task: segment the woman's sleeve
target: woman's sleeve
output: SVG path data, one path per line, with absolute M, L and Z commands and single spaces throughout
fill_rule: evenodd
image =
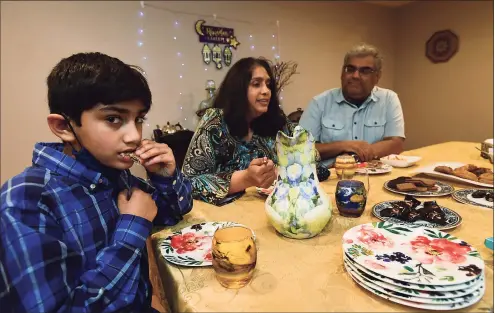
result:
M 191 141 L 184 160 L 182 171 L 190 180 L 192 184 L 192 192 L 193 198 L 217 205 L 225 203 L 227 197 L 233 201 L 237 194 L 228 196 L 230 185 L 232 175 L 234 171 L 217 172 L 217 163 L 219 150 L 222 144 L 221 137 L 225 136 L 221 113 L 218 109 L 208 109 L 201 120 Z

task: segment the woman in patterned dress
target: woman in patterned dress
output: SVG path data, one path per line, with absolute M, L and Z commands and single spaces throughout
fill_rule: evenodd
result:
M 246 188 L 254 186 L 266 188 L 270 186 L 276 178 L 276 168 L 277 158 L 275 148 L 275 139 L 278 131 L 282 131 L 291 136 L 295 125 L 289 121 L 279 106 L 275 80 L 269 64 L 266 60 L 249 57 L 237 61 L 228 72 L 222 83 L 214 100 L 212 108 L 206 110 L 190 143 L 183 165 L 183 173 L 190 178 L 193 188 L 193 198 L 217 205 L 223 205 L 239 198 Z

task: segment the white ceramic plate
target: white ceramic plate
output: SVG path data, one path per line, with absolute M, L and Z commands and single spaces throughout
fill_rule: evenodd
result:
M 462 178 L 452 175 L 441 173 L 434 171 L 434 168 L 438 166 L 448 166 L 453 169 L 467 165 L 463 163 L 451 162 L 440 162 L 434 164 L 419 168 L 415 169 L 409 173 L 413 174 L 417 174 L 422 173 L 429 176 L 440 178 L 448 179 L 454 181 L 463 182 L 469 184 L 485 187 L 493 187 L 493 184 L 487 184 L 474 181 Z
M 416 197 L 437 197 L 450 195 L 455 190 L 452 186 L 442 182 L 436 180 L 435 184 L 436 190 L 418 191 L 400 191 L 389 186 L 390 180 L 384 183 L 384 188 L 389 191 L 395 193 L 405 195 L 410 195 Z
M 352 279 L 360 286 L 369 291 L 385 299 L 389 300 L 393 302 L 412 307 L 431 310 L 452 310 L 464 308 L 472 305 L 481 300 L 484 294 L 485 290 L 484 285 L 480 288 L 477 297 L 466 297 L 465 301 L 459 303 L 441 304 L 429 304 L 421 303 L 405 300 L 392 296 L 386 294 L 382 292 L 365 285 L 364 283 L 360 282 L 352 272 L 348 273 Z
M 404 168 L 412 166 L 421 160 L 422 158 L 418 156 L 405 156 L 401 155 L 391 154 L 391 155 L 381 158 L 380 161 L 385 164 L 387 164 L 394 167 L 400 168 Z
M 216 230 L 220 228 L 235 226 L 242 226 L 248 228 L 247 226 L 234 222 L 207 222 L 188 226 L 174 233 L 165 239 L 160 244 L 160 250 L 163 257 L 171 263 L 183 266 L 194 267 L 208 266 L 212 265 L 212 257 L 211 253 L 212 241 L 213 236 Z M 253 237 L 255 236 L 253 231 Z
M 451 298 L 455 298 L 463 296 L 470 294 L 474 292 L 481 287 L 484 283 L 483 277 L 475 284 L 470 287 L 463 289 L 447 291 L 419 290 L 408 288 L 404 286 L 400 287 L 386 282 L 381 280 L 375 276 L 367 273 L 357 267 L 344 255 L 344 263 L 353 270 L 356 274 L 370 282 L 388 290 L 401 293 L 402 294 L 410 295 L 418 298 L 439 299 Z
M 489 208 L 493 208 L 495 203 L 491 202 L 490 202 L 483 198 L 476 198 L 472 197 L 472 193 L 479 190 L 486 190 L 484 189 L 462 189 L 455 191 L 452 195 L 452 197 L 457 201 L 462 203 Z
M 482 274 L 485 266 L 478 251 L 467 243 L 449 234 L 438 230 L 420 227 L 415 228 L 384 222 L 357 225 L 346 232 L 343 237 L 343 249 L 350 258 L 363 267 L 371 267 L 373 271 L 390 278 L 401 281 L 427 285 L 445 285 L 461 284 L 475 279 Z
M 474 298 L 480 295 L 481 288 L 483 288 L 483 285 L 480 286 L 475 290 L 472 293 L 461 296 L 450 298 L 422 298 L 409 294 L 388 289 L 380 286 L 375 283 L 371 280 L 367 279 L 362 276 L 347 263 L 343 263 L 347 271 L 347 272 L 359 280 L 363 284 L 373 289 L 381 292 L 387 295 L 408 301 L 411 301 L 419 303 L 439 305 L 437 304 L 447 304 L 464 302 L 468 299 Z
M 382 174 L 388 173 L 392 171 L 392 166 L 385 164 L 383 164 L 379 167 L 375 167 L 367 168 L 369 167 L 363 168 L 365 167 L 360 167 L 356 168 L 356 173 L 364 174 L 368 173 L 369 175 Z
M 396 280 L 387 277 L 379 274 L 370 269 L 363 267 L 353 260 L 344 252 L 344 258 L 347 262 L 351 264 L 356 268 L 362 271 L 380 281 L 393 285 L 397 287 L 406 288 L 418 291 L 439 292 L 467 292 L 467 290 L 474 290 L 478 288 L 480 284 L 484 283 L 484 273 L 483 273 L 473 280 L 463 283 L 444 286 L 442 285 L 428 285 L 418 284 Z
M 388 217 L 382 216 L 382 211 L 390 206 L 390 204 L 396 202 L 400 202 L 400 200 L 393 200 L 389 201 L 385 201 L 377 204 L 373 206 L 372 211 L 373 215 L 379 219 L 383 221 L 400 225 L 411 226 L 419 226 L 438 229 L 440 230 L 451 229 L 456 227 L 462 223 L 462 218 L 459 214 L 452 210 L 445 207 L 439 205 L 445 216 L 447 223 L 446 225 L 442 225 L 435 223 L 423 220 L 418 220 L 414 222 L 403 221 L 397 218 L 393 217 Z M 423 207 L 423 203 L 421 203 L 417 208 Z

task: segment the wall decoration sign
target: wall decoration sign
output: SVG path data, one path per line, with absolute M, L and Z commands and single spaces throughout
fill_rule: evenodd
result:
M 449 30 L 442 30 L 434 33 L 429 39 L 426 44 L 426 56 L 431 62 L 436 63 L 440 63 L 449 61 L 457 52 L 459 48 L 459 39 L 456 34 Z
M 195 24 L 195 30 L 199 37 L 199 41 L 204 44 L 201 51 L 203 62 L 208 65 L 213 62 L 218 70 L 223 68 L 222 61 L 225 66 L 230 66 L 232 62 L 232 52 L 231 48 L 237 49 L 237 45 L 241 44 L 237 40 L 234 34 L 234 29 L 230 28 L 221 27 L 205 25 L 205 20 L 198 20 Z M 222 45 L 224 45 L 222 49 Z

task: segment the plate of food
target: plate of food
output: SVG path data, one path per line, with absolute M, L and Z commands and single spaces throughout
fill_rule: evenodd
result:
M 256 186 L 256 191 L 261 195 L 265 196 L 269 196 L 270 194 L 273 190 L 277 181 L 278 180 L 274 180 L 273 184 L 267 188 L 257 187 Z
M 218 228 L 223 228 L 235 226 L 242 226 L 248 228 L 247 226 L 234 222 L 206 222 L 189 226 L 175 232 L 161 242 L 159 246 L 161 254 L 168 262 L 178 265 L 192 267 L 212 266 L 212 256 L 211 252 L 213 235 Z M 254 232 L 253 233 L 253 237 L 255 237 Z
M 494 191 L 485 189 L 462 189 L 454 192 L 452 196 L 455 200 L 462 203 L 489 208 L 494 208 Z
M 395 193 L 406 195 L 416 196 L 421 197 L 431 197 L 446 196 L 451 194 L 455 190 L 452 186 L 442 182 L 429 179 L 413 177 L 401 176 L 395 179 L 391 180 L 384 183 L 384 188 L 389 191 Z
M 269 196 L 272 191 L 273 191 L 274 187 L 274 185 L 273 185 L 268 188 L 256 187 L 256 191 L 260 194 L 265 196 Z
M 405 156 L 401 155 L 391 154 L 391 155 L 384 157 L 381 158 L 380 161 L 385 164 L 389 165 L 393 167 L 402 168 L 404 168 L 412 166 L 421 160 L 422 158 L 418 156 Z
M 492 169 L 484 167 L 478 167 L 473 164 L 468 164 L 452 162 L 441 162 L 413 170 L 413 173 L 422 173 L 426 175 L 439 178 L 443 178 L 466 183 L 483 187 L 494 187 L 493 183 L 494 177 Z
M 398 224 L 410 226 L 418 226 L 443 230 L 456 227 L 462 223 L 462 219 L 460 215 L 451 209 L 441 206 L 435 201 L 428 201 L 422 202 L 412 196 L 407 195 L 404 200 L 399 200 L 385 201 L 377 204 L 371 209 L 374 216 L 383 221 Z
M 356 169 L 356 173 L 365 174 L 366 174 L 366 172 L 370 175 L 377 174 L 381 174 L 388 173 L 392 171 L 392 166 L 385 164 L 378 160 L 372 160 L 372 161 L 360 163 L 358 164 Z

